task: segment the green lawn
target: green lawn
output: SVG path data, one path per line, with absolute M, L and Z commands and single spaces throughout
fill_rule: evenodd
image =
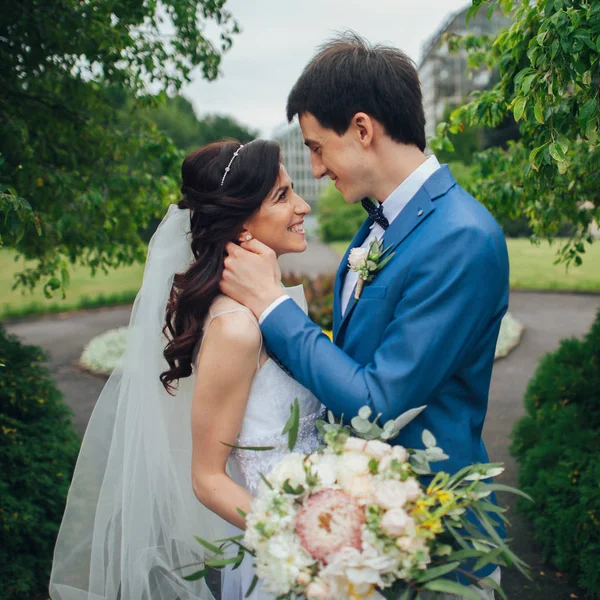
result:
M 88 268 L 74 267 L 71 272 L 71 282 L 63 301 L 59 292 L 49 301 L 44 296 L 40 287 L 32 293 L 10 290 L 14 282 L 14 273 L 22 269 L 23 261 L 15 262 L 13 251 L 3 248 L 0 252 L 0 318 L 38 313 L 55 312 L 112 304 L 132 302 L 141 284 L 143 272 L 143 265 L 136 265 L 115 270 L 106 275 L 99 273 L 92 277 Z
M 40 288 L 32 294 L 10 290 L 14 281 L 13 276 L 23 263 L 14 261 L 12 250 L 0 250 L 0 318 L 23 316 L 29 314 L 55 312 L 132 302 L 141 284 L 144 265 L 124 267 L 106 275 L 99 273 L 93 278 L 88 270 L 78 266 L 73 269 L 66 299 L 62 300 L 59 294 L 51 300 L 46 300 Z M 571 267 L 567 272 L 564 266 L 553 264 L 558 244 L 551 247 L 546 244 L 535 246 L 526 239 L 509 239 L 508 243 L 511 265 L 511 287 L 515 289 L 548 290 L 600 291 L 600 241 L 589 247 L 584 257 L 583 266 Z M 332 245 L 341 257 L 348 246 L 348 242 L 337 242 Z
M 527 239 L 507 239 L 511 267 L 510 283 L 512 289 L 547 290 L 600 291 L 600 240 L 589 247 L 583 257 L 583 264 L 579 267 L 571 267 L 566 271 L 564 265 L 553 265 L 559 245 L 560 240 L 549 246 L 546 242 L 539 246 L 535 246 Z M 342 257 L 350 242 L 336 242 L 331 244 L 338 254 Z

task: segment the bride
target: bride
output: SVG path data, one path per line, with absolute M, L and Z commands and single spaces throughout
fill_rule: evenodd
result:
M 209 600 L 219 596 L 202 580 L 190 582 L 182 579 L 207 558 L 194 536 L 215 540 L 228 537 L 246 525 L 237 508 L 247 513 L 260 480 L 287 451 L 287 437 L 281 433 L 295 398 L 299 399 L 301 419 L 296 451 L 309 452 L 317 446 L 315 424 L 322 407 L 313 395 L 285 373 L 266 353 L 257 320 L 248 309 L 218 292 L 226 243 L 256 238 L 279 254 L 305 251 L 306 244 L 302 223 L 311 207 L 295 193 L 276 142 L 256 140 L 244 146 L 232 141 L 211 144 L 187 156 L 182 167 L 182 198 L 178 205 L 172 205 L 150 242 L 142 286 L 132 309 L 126 352 L 100 395 L 83 440 L 56 546 L 50 584 L 50 596 L 54 600 Z M 253 578 L 252 564 L 246 558 L 241 568 L 223 573 L 222 600 L 242 600 Z M 264 453 L 230 448 L 234 446 L 274 446 Z M 306 310 L 302 288 L 286 291 Z M 251 599 L 271 598 L 258 585 Z M 192 564 L 197 565 L 182 571 L 177 568 Z

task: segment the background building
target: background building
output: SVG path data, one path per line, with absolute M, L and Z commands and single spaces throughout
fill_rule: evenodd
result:
M 467 68 L 466 52 L 462 50 L 454 54 L 449 52 L 447 45 L 442 44 L 442 36 L 447 33 L 460 35 L 471 34 L 480 35 L 485 34 L 492 35 L 511 22 L 499 12 L 494 13 L 491 19 L 487 20 L 485 7 L 480 10 L 475 18 L 472 18 L 467 27 L 466 14 L 470 5 L 450 16 L 433 36 L 424 44 L 421 63 L 419 67 L 419 75 L 421 83 L 426 121 L 426 138 L 434 136 L 436 126 L 442 119 L 447 106 L 461 103 L 472 91 L 486 88 L 490 82 L 491 72 L 484 70 L 474 73 Z
M 323 189 L 330 182 L 328 177 L 317 180 L 313 177 L 308 148 L 305 145 L 299 125 L 296 121 L 291 124 L 284 124 L 275 130 L 272 137 L 281 144 L 284 163 L 291 178 L 296 192 L 313 207 L 318 199 Z

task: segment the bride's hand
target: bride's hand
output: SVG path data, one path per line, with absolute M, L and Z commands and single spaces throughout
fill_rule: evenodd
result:
M 240 246 L 230 243 L 225 247 L 228 254 L 224 262 L 225 266 L 220 284 L 220 288 L 223 293 L 244 305 L 252 311 L 257 318 L 278 298 L 285 294 L 281 284 L 281 273 L 275 252 L 270 248 L 257 240 L 244 241 Z

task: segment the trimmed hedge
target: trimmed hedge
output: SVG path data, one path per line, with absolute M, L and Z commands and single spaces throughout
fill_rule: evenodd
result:
M 0 600 L 31 600 L 47 597 L 47 588 L 55 540 L 61 521 L 66 497 L 79 447 L 79 439 L 72 426 L 70 412 L 42 363 L 47 358 L 39 347 L 22 345 L 16 337 L 7 334 L 0 325 L 0 423 L 0 583 Z
M 552 563 L 590 593 L 590 597 L 600 598 L 600 311 L 591 329 L 583 341 L 575 339 L 563 340 L 557 350 L 542 359 L 524 397 L 527 414 L 516 425 L 512 433 L 511 451 L 519 463 L 519 487 L 534 498 L 536 504 L 524 503 L 520 507 L 529 517 L 533 525 L 535 538 L 541 545 L 544 559 Z
M 300 275 L 290 274 L 283 277 L 283 281 L 284 285 L 289 287 L 302 284 L 304 287 L 310 318 L 323 329 L 330 331 L 333 327 L 333 307 L 335 275 L 321 275 L 314 278 L 311 278 L 306 275 Z

